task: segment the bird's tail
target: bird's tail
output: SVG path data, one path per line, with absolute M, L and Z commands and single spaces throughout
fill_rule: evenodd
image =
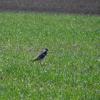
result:
M 37 58 L 36 58 L 31 61 L 34 62 L 38 60 Z

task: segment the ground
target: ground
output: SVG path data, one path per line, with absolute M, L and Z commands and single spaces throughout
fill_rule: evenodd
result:
M 34 13 L 10 13 L 4 12 L 6 13 L 0 13 L 0 100 L 21 100 L 19 99 L 26 100 L 99 100 L 100 88 L 100 66 L 99 68 L 100 60 L 100 32 L 100 16 L 87 16 L 58 14 Z M 44 61 L 42 67 L 38 62 L 32 63 L 32 59 L 45 47 L 49 49 L 48 55 Z

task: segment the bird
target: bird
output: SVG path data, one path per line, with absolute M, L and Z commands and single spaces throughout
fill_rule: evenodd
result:
M 40 53 L 39 54 L 33 61 L 33 62 L 36 61 L 40 61 L 40 62 L 47 56 L 48 50 L 46 47 L 45 49 L 42 49 L 44 50 Z

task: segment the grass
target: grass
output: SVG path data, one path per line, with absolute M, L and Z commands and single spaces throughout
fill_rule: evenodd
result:
M 99 68 L 100 62 L 100 16 L 90 16 L 68 15 L 55 14 L 35 13 L 0 13 L 0 100 L 99 100 L 100 94 L 100 66 Z M 31 62 L 41 49 L 47 47 L 49 50 L 48 56 L 46 58 L 42 67 L 40 65 L 38 62 L 34 63 Z

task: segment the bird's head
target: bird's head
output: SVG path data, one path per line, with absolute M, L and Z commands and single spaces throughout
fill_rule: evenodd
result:
M 45 51 L 48 51 L 47 47 L 46 49 L 45 47 Z

